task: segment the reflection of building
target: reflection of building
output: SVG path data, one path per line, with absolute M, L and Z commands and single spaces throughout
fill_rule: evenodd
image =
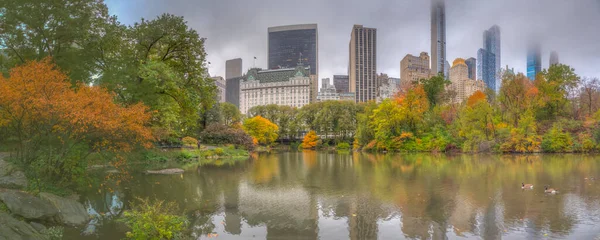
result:
M 531 81 L 535 80 L 536 75 L 541 72 L 541 49 L 540 45 L 536 43 L 533 43 L 528 46 L 527 55 L 527 76 Z
M 550 54 L 549 62 L 549 66 L 550 66 L 554 65 L 559 64 L 559 57 L 557 52 L 556 51 L 552 51 Z
M 250 69 L 246 75 L 244 80 L 240 83 L 240 111 L 244 114 L 251 108 L 255 106 L 266 105 L 270 104 L 285 105 L 299 108 L 305 105 L 309 104 L 311 96 L 311 76 L 309 78 L 310 68 L 300 65 L 294 68 L 272 70 Z
M 485 91 L 485 84 L 481 81 L 473 80 L 468 78 L 468 68 L 466 64 L 464 59 L 457 58 L 454 62 L 449 74 L 451 83 L 450 88 L 456 92 L 456 96 L 453 102 L 458 103 L 462 102 L 470 96 L 477 91 Z
M 235 59 L 231 59 L 226 61 L 226 70 L 225 79 L 227 80 L 232 78 L 241 77 L 242 75 L 242 60 L 241 58 L 237 58 Z
M 429 55 L 425 52 L 421 52 L 419 56 L 415 56 L 408 54 L 401 60 L 400 65 L 401 79 L 403 83 L 412 83 L 418 81 L 422 79 L 427 79 L 431 77 L 431 71 L 429 66 L 430 60 Z
M 330 84 L 330 80 L 329 78 L 326 78 L 322 79 L 322 85 L 317 97 L 317 101 L 338 100 L 339 100 L 339 95 L 336 91 L 336 89 L 334 85 Z
M 224 78 L 219 76 L 212 77 L 212 78 L 217 88 L 217 98 L 218 102 L 225 102 L 226 100 L 226 83 Z
M 496 90 L 496 79 L 494 71 L 495 71 L 495 55 L 489 51 L 482 48 L 478 50 L 477 65 L 477 79 L 482 80 L 486 85 L 486 87 L 491 89 Z
M 337 92 L 340 93 L 345 93 L 349 92 L 349 79 L 348 75 L 334 75 L 333 78 L 333 84 L 335 87 Z
M 468 68 L 468 77 L 473 80 L 477 80 L 477 73 L 476 68 L 477 62 L 475 58 L 472 57 L 467 59 L 466 58 L 465 62 Z
M 432 0 L 431 3 L 431 71 L 433 75 L 437 75 L 439 73 L 445 73 L 446 52 L 446 23 L 445 8 L 445 4 L 444 0 Z
M 374 28 L 366 28 L 361 25 L 353 25 L 349 47 L 349 68 L 348 66 L 350 85 L 350 92 L 354 92 L 356 96 L 355 99 L 356 102 L 364 102 L 376 99 L 377 91 L 376 75 L 377 67 L 377 30 Z
M 309 66 L 311 70 L 309 75 L 318 75 L 318 33 L 317 24 L 303 24 L 299 25 L 293 25 L 273 27 L 268 28 L 268 69 L 289 68 L 293 68 L 297 65 L 299 58 L 304 66 Z

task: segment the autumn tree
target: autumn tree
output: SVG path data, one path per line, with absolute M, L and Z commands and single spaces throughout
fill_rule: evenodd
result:
M 463 139 L 463 151 L 470 152 L 475 152 L 479 151 L 479 144 L 485 141 L 491 140 L 495 133 L 493 118 L 493 109 L 487 101 L 486 96 L 483 92 L 477 91 L 467 99 L 467 105 L 459 112 L 458 129 L 458 136 Z
M 499 98 L 500 107 L 505 119 L 515 127 L 517 126 L 521 114 L 525 113 L 529 109 L 533 109 L 535 105 L 534 101 L 538 94 L 538 90 L 524 74 L 517 74 L 517 75 L 508 73 L 503 75 L 502 85 L 500 89 Z
M 567 65 L 561 64 L 554 64 L 548 70 L 544 69 L 542 73 L 537 75 L 534 84 L 539 91 L 537 99 L 538 104 L 541 106 L 538 111 L 538 117 L 546 119 L 553 119 L 560 115 L 565 114 L 566 106 L 569 102 L 568 98 L 580 81 L 579 77 L 574 73 L 574 69 Z
M 303 139 L 302 144 L 303 145 L 301 145 L 303 149 L 313 149 L 319 145 L 320 141 L 315 131 L 312 130 L 308 132 Z
M 244 130 L 260 144 L 267 145 L 272 144 L 278 137 L 278 130 L 279 130 L 278 126 L 267 119 L 260 116 L 256 116 L 245 120 L 243 126 Z
M 396 97 L 395 100 L 399 106 L 400 110 L 400 114 L 403 120 L 407 125 L 410 131 L 416 132 L 418 124 L 422 122 L 424 114 L 429 108 L 429 103 L 425 92 L 422 86 L 418 85 L 404 94 L 402 94 Z
M 580 90 L 580 95 L 579 97 L 582 104 L 582 111 L 585 116 L 592 116 L 600 107 L 600 79 L 596 78 L 584 78 L 581 83 Z
M 139 145 L 149 147 L 153 138 L 147 125 L 151 117 L 146 106 L 140 103 L 125 107 L 112 101 L 115 97 L 105 89 L 97 86 L 91 87 L 85 84 L 78 84 L 73 88 L 68 77 L 47 59 L 40 61 L 32 61 L 12 69 L 8 78 L 3 78 L 0 74 L 0 127 L 16 140 L 18 144 L 16 155 L 21 164 L 39 177 L 43 176 L 56 179 L 66 184 L 84 174 L 87 164 L 86 156 L 95 152 L 113 152 L 128 151 Z
M 448 86 L 451 82 L 444 77 L 442 73 L 437 73 L 439 74 L 428 79 L 421 79 L 419 82 L 422 86 L 427 96 L 431 108 L 439 104 L 443 98 L 443 94 L 445 90 L 446 86 Z

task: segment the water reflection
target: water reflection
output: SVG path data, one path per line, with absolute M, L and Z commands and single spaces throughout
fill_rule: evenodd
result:
M 600 157 L 581 155 L 540 155 L 482 156 L 462 155 L 453 156 L 425 154 L 403 155 L 374 155 L 359 153 L 344 154 L 307 151 L 271 154 L 260 154 L 252 160 L 225 167 L 201 167 L 196 171 L 174 176 L 134 176 L 130 182 L 119 187 L 121 201 L 127 203 L 135 197 L 147 197 L 176 201 L 191 218 L 193 236 L 206 239 L 208 233 L 216 233 L 220 239 L 243 239 L 252 237 L 274 239 L 401 239 L 405 238 L 434 239 L 455 238 L 459 237 L 483 239 L 515 238 L 520 239 L 550 237 L 581 239 L 591 239 L 600 236 L 600 189 L 600 183 L 590 179 L 600 177 Z M 97 236 L 117 238 L 125 233 L 123 229 L 113 225 L 102 225 Z M 544 184 L 560 190 L 560 194 L 548 195 L 543 193 Z M 92 191 L 86 197 L 94 201 L 106 197 Z M 521 190 L 521 182 L 534 183 L 534 190 Z

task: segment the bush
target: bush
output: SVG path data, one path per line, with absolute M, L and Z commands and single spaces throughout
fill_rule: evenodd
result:
M 290 145 L 290 149 L 293 150 L 298 150 L 300 147 L 301 143 L 295 142 L 291 142 Z
M 314 148 L 319 146 L 321 142 L 315 131 L 311 130 L 305 136 L 302 142 L 302 148 L 307 149 L 314 149 Z
M 198 144 L 198 140 L 194 138 L 187 136 L 189 137 L 184 137 L 182 140 L 183 144 L 186 145 L 196 147 Z
M 224 150 L 221 148 L 216 148 L 215 150 L 214 148 L 214 153 L 219 156 L 222 156 L 224 154 Z
M 191 159 L 195 157 L 195 155 L 194 153 L 189 151 L 184 150 L 182 151 L 181 151 L 177 157 L 177 159 L 181 161 L 185 161 Z
M 120 221 L 124 222 L 131 230 L 125 234 L 128 239 L 172 239 L 184 230 L 188 223 L 188 222 L 185 216 L 176 215 L 177 207 L 175 202 L 154 201 L 152 203 L 147 199 L 136 198 L 140 203 L 131 203 L 132 209 L 125 212 L 123 217 Z
M 48 236 L 50 240 L 62 240 L 63 238 L 64 228 L 61 226 L 54 226 L 46 229 L 41 232 L 45 235 Z
M 336 149 L 339 150 L 346 150 L 350 149 L 350 144 L 346 142 L 340 142 L 342 143 L 338 143 L 336 146 Z
M 248 150 L 254 150 L 254 145 L 251 137 L 245 132 L 242 129 L 234 128 L 221 124 L 210 124 L 200 135 L 200 141 L 204 143 L 211 144 L 234 144 L 240 146 L 242 146 Z
M 573 139 L 569 133 L 563 131 L 562 127 L 558 124 L 554 124 L 554 125 L 543 137 L 541 147 L 544 152 L 568 152 L 572 151 Z

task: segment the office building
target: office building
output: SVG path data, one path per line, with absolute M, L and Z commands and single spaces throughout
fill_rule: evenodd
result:
M 531 81 L 535 80 L 537 74 L 541 72 L 541 48 L 539 44 L 535 43 L 531 43 L 528 47 L 527 54 L 527 76 Z
M 550 54 L 549 65 L 550 66 L 554 65 L 559 64 L 559 57 L 557 52 L 556 51 L 552 51 Z
M 476 69 L 477 62 L 476 58 L 475 58 L 472 57 L 465 60 L 465 64 L 467 65 L 468 69 L 468 75 L 469 79 L 476 80 L 477 80 L 477 73 Z
M 494 25 L 489 29 L 483 32 L 483 49 L 493 54 L 494 54 L 494 68 L 493 73 L 496 83 L 493 85 L 497 88 L 492 88 L 493 90 L 498 91 L 500 87 L 501 81 L 499 73 L 501 69 L 501 38 L 500 29 L 498 25 Z
M 477 91 L 485 91 L 485 85 L 482 81 L 470 79 L 468 76 L 468 67 L 465 62 L 465 60 L 461 58 L 457 58 L 457 59 L 453 61 L 453 66 L 449 70 L 449 78 L 451 82 L 450 89 L 454 90 L 456 94 L 452 102 L 457 103 L 461 103 L 470 96 Z
M 477 80 L 483 80 L 487 88 L 489 88 L 495 91 L 497 88 L 496 81 L 495 66 L 496 66 L 495 62 L 495 58 L 494 54 L 482 48 L 478 50 L 477 61 Z
M 310 67 L 304 67 L 301 63 L 295 68 L 289 68 L 269 70 L 263 70 L 255 68 L 249 70 L 240 85 L 240 110 L 244 115 L 251 108 L 255 106 L 273 104 L 290 106 L 299 108 L 311 102 L 311 80 Z
M 355 99 L 356 102 L 365 102 L 371 100 L 375 100 L 377 96 L 377 30 L 374 28 L 366 28 L 361 25 L 354 25 L 351 34 L 351 39 L 349 45 L 349 65 L 348 69 L 349 73 L 350 92 L 354 92 L 356 96 Z
M 425 52 L 421 52 L 419 56 L 415 56 L 408 54 L 401 60 L 400 65 L 400 70 L 401 76 L 400 78 L 403 84 L 410 84 L 414 82 L 417 82 L 422 79 L 427 79 L 431 77 L 431 70 L 429 66 L 430 62 L 430 56 Z
M 322 85 L 320 89 L 317 97 L 317 101 L 340 100 L 339 95 L 336 91 L 336 89 L 334 85 L 330 83 L 330 79 L 329 78 L 325 78 L 323 79 L 322 80 Z
M 345 93 L 349 92 L 349 76 L 347 75 L 334 75 L 333 78 L 333 85 L 335 86 L 336 90 L 336 92 L 341 93 Z
M 212 77 L 212 79 L 217 88 L 217 101 L 220 102 L 225 102 L 226 100 L 226 82 L 224 78 L 219 76 L 215 76 L 217 77 Z
M 295 68 L 299 61 L 305 66 L 311 69 L 310 75 L 318 75 L 318 33 L 317 24 L 303 24 L 299 25 L 293 25 L 273 27 L 268 28 L 268 69 Z
M 438 72 L 446 73 L 445 64 L 447 60 L 446 57 L 446 23 L 445 8 L 445 4 L 444 0 L 432 0 L 431 3 L 431 71 L 433 75 L 437 75 Z
M 378 75 L 378 93 L 377 102 L 380 102 L 386 99 L 394 97 L 399 91 L 400 89 L 400 79 L 398 78 L 391 78 L 387 76 L 389 75 L 381 73 L 383 74 Z
M 239 76 L 241 77 L 235 77 L 227 79 L 226 80 L 226 85 L 225 94 L 226 102 L 230 103 L 234 105 L 239 109 L 240 105 L 240 100 L 239 96 L 240 92 L 240 82 L 242 81 L 243 77 L 244 76 Z
M 242 75 L 242 60 L 241 58 L 237 58 L 235 59 L 231 59 L 226 61 L 226 72 L 225 77 L 226 81 L 228 79 L 239 77 L 243 76 Z

